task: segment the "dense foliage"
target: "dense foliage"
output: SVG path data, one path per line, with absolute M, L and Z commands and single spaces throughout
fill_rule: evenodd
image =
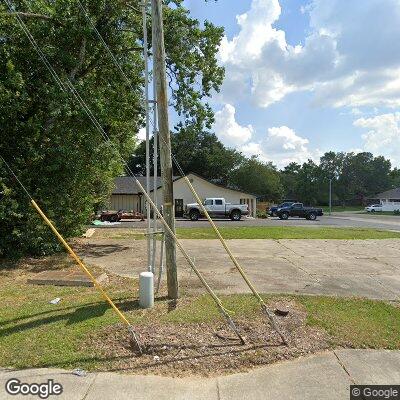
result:
M 238 151 L 227 148 L 220 142 L 214 133 L 208 132 L 198 132 L 192 127 L 188 127 L 172 134 L 171 139 L 172 152 L 174 156 L 173 164 L 174 170 L 174 175 L 181 175 L 180 168 L 186 173 L 193 172 L 198 174 L 207 179 L 211 179 L 216 180 L 223 184 L 227 184 L 230 180 L 230 176 L 233 170 L 240 166 L 244 158 Z M 138 146 L 129 163 L 131 169 L 136 173 L 144 175 L 146 173 L 145 160 L 145 142 L 143 141 Z M 151 139 L 150 146 L 151 155 L 153 153 L 153 139 Z M 151 159 L 150 164 L 153 172 L 153 164 Z M 158 165 L 159 169 L 160 174 L 160 165 Z
M 320 159 L 319 165 L 310 160 L 302 165 L 291 163 L 280 172 L 284 189 L 285 198 L 302 201 L 305 203 L 327 205 L 329 200 L 329 180 L 332 179 L 332 197 L 334 204 L 341 205 L 349 204 L 360 205 L 376 194 L 391 188 L 400 186 L 400 175 L 397 169 L 392 170 L 390 161 L 381 156 L 374 157 L 371 153 L 365 152 L 357 153 L 327 152 Z
M 261 200 L 266 200 L 268 201 L 276 199 L 280 199 L 283 195 L 283 189 L 278 171 L 276 169 L 271 163 L 267 164 L 263 163 L 253 156 L 252 158 L 244 160 L 240 166 L 235 170 L 232 173 L 229 180 L 231 186 L 237 187 L 246 192 L 255 194 L 259 196 Z
M 143 119 L 143 97 L 142 23 L 140 9 L 124 1 L 81 1 L 90 14 L 91 21 L 96 27 L 117 59 L 131 83 L 130 88 L 117 72 L 108 53 L 97 37 L 75 0 L 39 1 L 18 0 L 13 2 L 16 11 L 11 14 L 4 3 L 0 3 L 0 124 L 1 128 L 0 153 L 10 164 L 32 195 L 55 222 L 65 236 L 77 235 L 97 205 L 108 197 L 113 178 L 123 171 L 116 149 L 124 156 L 132 153 L 135 143 L 135 138 Z M 215 55 L 223 33 L 222 29 L 207 23 L 203 28 L 196 20 L 191 19 L 179 0 L 165 2 L 165 35 L 172 99 L 171 103 L 182 117 L 182 127 L 195 126 L 199 129 L 211 125 L 213 114 L 204 99 L 212 89 L 217 90 L 222 81 L 224 72 L 217 64 Z M 4 193 L 0 205 L 0 256 L 18 256 L 24 254 L 45 254 L 57 248 L 57 244 L 29 206 L 28 199 L 0 162 L 0 191 Z M 64 81 L 67 77 L 73 82 L 110 138 L 110 143 L 104 142 L 81 109 L 66 91 L 61 91 L 25 36 L 15 17 L 15 12 L 21 17 L 56 71 Z

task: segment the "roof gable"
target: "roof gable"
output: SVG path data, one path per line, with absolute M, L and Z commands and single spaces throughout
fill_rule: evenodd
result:
M 374 198 L 379 199 L 388 199 L 393 198 L 399 199 L 400 197 L 400 187 L 396 188 L 394 188 L 381 193 L 375 195 Z
M 115 178 L 114 182 L 115 186 L 112 192 L 113 195 L 138 195 L 141 191 L 136 184 L 136 178 L 137 178 L 143 187 L 146 187 L 146 176 L 139 176 L 135 178 L 131 176 L 120 176 Z M 161 177 L 156 177 L 157 181 L 157 187 L 161 187 Z M 154 177 L 150 177 L 150 188 L 153 188 L 154 182 Z
M 141 192 L 136 184 L 135 178 L 131 176 L 121 176 L 115 178 L 115 187 L 112 192 L 112 195 L 137 195 Z M 205 178 L 195 173 L 188 173 L 186 177 L 194 176 L 212 185 L 226 189 L 245 194 L 256 197 L 258 197 L 254 194 L 248 193 L 236 188 L 231 187 L 216 183 Z M 137 178 L 144 188 L 146 185 L 146 176 L 138 176 Z M 157 181 L 157 189 L 160 189 L 162 186 L 162 181 L 161 177 L 156 177 Z M 150 184 L 151 192 L 153 191 L 154 183 L 154 178 L 150 176 Z M 177 181 L 185 177 L 179 176 L 173 176 L 173 182 Z

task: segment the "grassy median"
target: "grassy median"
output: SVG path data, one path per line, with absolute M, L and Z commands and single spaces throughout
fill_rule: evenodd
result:
M 339 228 L 314 226 L 300 227 L 278 226 L 252 226 L 248 227 L 218 227 L 224 238 L 229 239 L 341 239 L 345 240 L 360 239 L 383 239 L 400 238 L 400 232 L 385 230 L 362 228 Z M 140 240 L 145 238 L 144 230 L 124 228 L 109 229 L 97 229 L 94 237 L 104 239 L 133 239 Z M 191 227 L 189 228 L 177 228 L 177 234 L 180 239 L 215 239 L 216 235 L 211 227 Z
M 298 227 L 276 226 L 266 227 L 220 227 L 219 229 L 224 238 L 229 239 L 350 239 L 379 239 L 400 238 L 400 232 L 384 230 L 355 228 L 308 227 Z M 184 239 L 213 239 L 216 237 L 212 228 L 204 227 L 198 228 L 177 228 L 178 237 Z

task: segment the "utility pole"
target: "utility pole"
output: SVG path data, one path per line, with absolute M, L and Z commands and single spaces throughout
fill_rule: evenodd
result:
M 175 224 L 174 205 L 172 175 L 172 168 L 171 145 L 168 115 L 168 99 L 166 77 L 166 66 L 163 25 L 162 8 L 162 0 L 152 0 L 152 31 L 154 47 L 153 50 L 153 71 L 156 87 L 156 93 L 158 116 L 158 124 L 161 170 L 161 174 L 163 189 L 163 215 L 170 229 L 175 233 Z M 168 296 L 171 299 L 178 299 L 178 285 L 176 259 L 176 249 L 174 240 L 167 231 L 165 237 L 166 263 L 167 276 Z
M 147 28 L 147 0 L 144 0 L 142 7 L 143 33 L 144 54 L 145 74 L 145 96 L 146 132 L 146 190 L 147 194 L 150 194 L 150 136 L 149 101 L 149 82 L 148 59 L 148 51 Z M 147 202 L 146 210 L 147 232 L 147 266 L 150 272 L 151 271 L 152 257 L 150 244 L 151 244 L 150 232 L 151 230 L 150 210 L 150 206 Z
M 331 215 L 332 209 L 332 178 L 330 178 L 329 181 L 329 215 Z

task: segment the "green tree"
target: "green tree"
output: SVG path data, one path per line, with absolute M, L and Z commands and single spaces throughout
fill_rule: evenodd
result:
M 299 199 L 304 203 L 310 205 L 315 205 L 318 201 L 319 194 L 320 172 L 321 171 L 318 165 L 312 160 L 308 160 L 308 162 L 303 164 L 297 176 L 297 191 Z
M 389 174 L 391 188 L 399 188 L 400 186 L 400 169 L 396 168 L 394 168 Z
M 391 163 L 382 156 L 374 157 L 369 151 L 356 154 L 352 153 L 347 153 L 344 159 L 342 172 L 338 180 L 339 185 L 343 194 L 343 200 L 349 200 L 356 199 L 361 205 L 366 197 L 390 188 L 390 177 Z
M 230 176 L 229 181 L 230 185 L 242 190 L 256 195 L 267 201 L 277 201 L 283 196 L 283 188 L 281 183 L 279 174 L 275 167 L 270 163 L 263 163 L 254 156 L 249 159 L 244 160 L 240 167 L 233 171 Z
M 92 21 L 115 56 L 131 83 L 130 88 L 118 73 L 111 59 L 80 10 L 76 0 L 45 1 L 30 2 L 14 0 L 15 10 L 11 15 L 3 2 L 0 6 L 0 123 L 2 128 L 0 152 L 10 163 L 30 192 L 40 203 L 64 235 L 71 236 L 78 234 L 96 206 L 107 199 L 115 176 L 122 172 L 122 164 L 117 154 L 117 150 L 125 157 L 133 152 L 136 133 L 143 122 L 143 75 L 141 14 L 126 2 L 82 1 L 89 13 Z M 166 1 L 165 18 L 166 45 L 172 97 L 171 103 L 184 118 L 183 125 L 196 123 L 199 128 L 209 126 L 212 121 L 212 113 L 204 99 L 213 89 L 217 90 L 222 81 L 223 71 L 217 64 L 215 56 L 223 30 L 208 23 L 202 29 L 197 21 L 192 19 L 182 5 L 182 1 Z M 0 207 L 0 255 L 45 254 L 57 248 L 57 243 L 30 208 L 23 192 L 10 176 L 4 166 L 0 164 L 0 189 L 4 194 Z M 106 144 L 86 116 L 67 91 L 61 91 L 34 50 L 16 21 L 15 12 L 20 15 L 61 79 L 71 79 L 111 140 Z
M 301 169 L 301 165 L 295 162 L 291 162 L 280 172 L 281 180 L 283 188 L 283 193 L 284 199 L 295 200 L 299 199 L 298 184 L 298 174 Z
M 208 132 L 197 132 L 194 126 L 183 128 L 172 134 L 171 139 L 172 152 L 175 158 L 173 165 L 175 175 L 180 175 L 180 171 L 176 164 L 177 161 L 185 174 L 191 172 L 196 173 L 207 179 L 213 179 L 225 184 L 228 182 L 231 172 L 240 165 L 244 158 L 238 151 L 224 147 L 215 134 Z M 146 171 L 145 160 L 145 142 L 143 141 L 138 146 L 134 154 L 129 161 L 130 168 L 136 173 L 144 175 Z M 151 139 L 150 146 L 150 151 L 153 155 L 153 139 Z M 151 173 L 153 173 L 153 160 L 151 159 L 150 163 L 151 169 Z

